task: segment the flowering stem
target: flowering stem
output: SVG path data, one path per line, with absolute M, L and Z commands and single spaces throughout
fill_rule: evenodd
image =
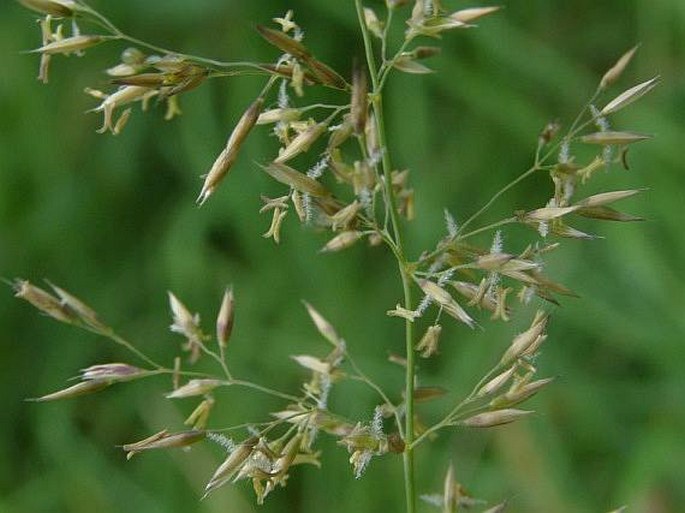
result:
M 382 388 L 366 375 L 358 366 L 350 354 L 346 350 L 345 354 L 348 362 L 356 374 L 351 376 L 351 379 L 357 380 L 362 382 L 378 393 L 388 407 L 390 407 L 394 413 L 395 418 L 400 436 L 404 437 L 404 429 L 401 422 L 401 417 L 397 407 L 389 398 Z
M 227 62 L 185 54 L 151 44 L 147 42 L 131 36 L 123 32 L 106 17 L 96 10 L 81 1 L 80 6 L 81 11 L 86 13 L 92 17 L 91 21 L 108 31 L 116 38 L 125 41 L 158 53 L 172 55 L 216 69 L 237 68 L 248 68 L 261 71 L 265 71 L 259 64 L 248 62 Z
M 301 398 L 262 386 L 252 382 L 235 379 L 230 379 L 225 383 L 229 386 L 240 386 L 253 389 L 261 392 L 271 396 L 283 399 L 287 401 L 299 402 Z
M 509 217 L 491 224 L 484 226 L 464 234 L 459 235 L 458 239 L 463 240 L 470 237 L 483 232 L 489 231 L 495 228 L 509 224 L 517 222 L 517 217 Z
M 157 370 L 162 370 L 165 368 L 154 361 L 128 341 L 110 329 L 104 330 L 93 330 L 89 329 L 89 331 L 106 337 L 118 344 L 124 347 L 132 353 L 153 367 Z
M 530 168 L 496 192 L 485 205 L 464 222 L 459 229 L 459 234 L 477 218 L 489 209 L 502 195 L 540 169 L 535 165 Z
M 485 205 L 465 221 L 459 228 L 458 233 L 460 239 L 466 237 L 461 235 L 466 227 L 488 210 L 500 197 L 512 188 L 536 172 L 545 169 L 544 164 L 563 144 L 568 144 L 574 137 L 588 126 L 593 123 L 593 119 L 581 123 L 582 117 L 584 113 L 592 104 L 598 95 L 599 89 L 593 96 L 587 104 L 580 112 L 567 133 L 562 139 L 551 147 L 544 156 L 540 157 L 540 148 L 536 153 L 534 164 L 527 170 L 496 192 Z M 465 235 L 472 235 L 476 232 L 472 232 Z
M 220 355 L 208 348 L 202 343 L 200 343 L 200 347 L 202 351 L 216 361 L 221 368 L 224 374 L 228 380 L 233 380 L 232 376 L 227 366 L 225 359 L 224 353 L 224 349 L 220 347 Z
M 454 425 L 454 421 L 457 415 L 467 406 L 476 400 L 478 392 L 502 367 L 498 364 L 482 377 L 474 387 L 469 395 L 459 403 L 447 414 L 438 422 L 427 429 L 418 437 L 413 441 L 413 447 L 417 446 L 435 432 L 447 426 Z M 476 408 L 476 411 L 481 408 Z
M 404 298 L 404 308 L 412 310 L 412 278 L 408 268 L 403 246 L 401 228 L 392 181 L 392 167 L 387 145 L 382 98 L 383 83 L 379 74 L 369 32 L 364 19 L 362 0 L 355 0 L 359 24 L 363 37 L 367 64 L 372 84 L 371 101 L 376 123 L 377 138 L 382 156 L 381 164 L 384 178 L 385 197 L 389 208 L 390 223 L 392 228 L 393 252 L 396 258 L 402 282 Z M 413 341 L 413 326 L 412 321 L 405 319 L 405 354 L 406 358 L 404 438 L 405 448 L 403 455 L 406 509 L 407 513 L 415 513 L 416 499 L 413 449 L 414 434 L 414 390 L 415 368 Z

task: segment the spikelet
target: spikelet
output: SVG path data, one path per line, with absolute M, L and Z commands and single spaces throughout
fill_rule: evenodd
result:
M 228 139 L 226 146 L 217 158 L 209 172 L 206 176 L 200 193 L 197 199 L 198 205 L 203 205 L 219 184 L 223 180 L 234 164 L 237 158 L 240 149 L 251 130 L 256 123 L 261 112 L 265 100 L 261 96 L 251 104 L 241 117 Z

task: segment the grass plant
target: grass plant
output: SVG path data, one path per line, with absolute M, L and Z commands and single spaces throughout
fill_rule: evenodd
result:
M 416 222 L 413 180 L 421 180 L 421 170 L 405 170 L 396 160 L 383 102 L 396 74 L 427 75 L 441 39 L 468 36 L 477 21 L 487 31 L 487 17 L 502 14 L 497 6 L 452 10 L 440 0 L 388 0 L 367 5 L 360 0 L 346 2 L 357 15 L 361 55 L 350 55 L 347 69 L 335 70 L 308 42 L 291 10 L 258 27 L 255 33 L 274 48 L 273 62 L 219 61 L 167 49 L 126 34 L 101 12 L 80 0 L 19 0 L 24 5 L 40 14 L 41 35 L 39 80 L 48 83 L 50 67 L 64 55 L 89 53 L 98 45 L 122 45 L 121 60 L 108 69 L 110 90 L 86 90 L 100 102 L 91 109 L 104 117 L 99 133 L 119 135 L 133 118 L 135 105 L 165 104 L 167 120 L 180 115 L 179 98 L 210 81 L 249 75 L 263 76 L 263 83 L 232 127 L 199 186 L 197 205 L 210 209 L 218 187 L 240 186 L 239 165 L 250 166 L 244 143 L 262 125 L 278 140 L 279 150 L 269 161 L 252 164 L 283 187 L 278 197 L 262 196 L 261 214 L 269 215 L 263 236 L 277 244 L 289 234 L 286 219 L 294 218 L 311 232 L 328 234 L 320 256 L 306 255 L 302 258 L 324 258 L 363 244 L 374 247 L 374 257 L 397 267 L 397 302 L 382 312 L 404 326 L 404 354 L 390 356 L 387 366 L 400 366 L 405 378 L 402 390 L 390 389 L 368 371 L 368 362 L 356 360 L 344 337 L 345 326 L 333 326 L 316 307 L 304 301 L 303 309 L 323 342 L 317 354 L 293 354 L 292 359 L 307 375 L 299 390 L 283 391 L 238 375 L 239 363 L 231 359 L 236 304 L 241 294 L 228 285 L 219 303 L 211 335 L 192 308 L 170 291 L 171 331 L 182 337 L 181 353 L 169 364 L 158 361 L 122 335 L 83 301 L 50 281 L 45 288 L 19 278 L 12 283 L 17 296 L 58 321 L 92 332 L 117 344 L 130 355 L 130 361 L 97 363 L 81 371 L 78 383 L 34 399 L 43 402 L 91 394 L 121 383 L 168 376 L 174 384 L 165 399 L 196 401 L 183 426 L 162 426 L 158 432 L 122 446 L 127 458 L 153 450 L 191 447 L 200 443 L 219 444 L 226 454 L 206 481 L 203 497 L 220 492 L 222 487 L 238 481 L 250 481 L 260 505 L 273 491 L 286 486 L 299 465 L 320 465 L 325 456 L 317 448 L 320 437 L 331 436 L 348 454 L 354 476 L 360 479 L 375 457 L 401 459 L 406 512 L 418 511 L 419 497 L 446 513 L 470 509 L 491 513 L 505 510 L 506 502 L 492 504 L 470 495 L 456 477 L 448 456 L 439 465 L 447 469 L 441 494 L 417 489 L 415 453 L 437 436 L 458 436 L 463 429 L 483 430 L 530 419 L 534 412 L 523 403 L 553 383 L 553 377 L 538 377 L 537 355 L 547 340 L 551 314 L 562 298 L 576 294 L 546 272 L 545 259 L 569 240 L 588 241 L 598 237 L 576 227 L 580 218 L 629 223 L 642 218 L 617 210 L 614 204 L 640 193 L 642 189 L 611 189 L 589 194 L 587 186 L 598 174 L 628 169 L 627 151 L 651 135 L 612 127 L 612 116 L 650 92 L 659 83 L 659 76 L 613 91 L 638 48 L 627 50 L 598 80 L 597 88 L 572 120 L 550 122 L 539 131 L 530 166 L 488 197 L 473 191 L 473 202 L 463 219 L 444 209 L 444 236 L 419 252 L 409 252 L 405 225 Z M 435 417 L 423 415 L 419 405 L 443 398 L 446 388 L 423 385 L 418 360 L 439 358 L 444 324 L 456 324 L 460 330 L 487 330 L 487 322 L 506 323 L 515 318 L 525 329 L 511 332 L 506 350 L 492 353 L 491 364 L 462 396 Z M 214 425 L 212 413 L 223 407 L 221 389 L 248 388 L 282 404 L 262 419 L 230 426 Z M 491 218 L 492 207 L 510 190 L 532 176 L 549 176 L 551 193 L 544 203 L 526 205 L 502 218 Z M 329 398 L 343 382 L 356 382 L 375 393 L 378 405 L 360 419 L 330 406 Z M 509 244 L 505 230 L 518 226 L 528 230 L 525 244 Z

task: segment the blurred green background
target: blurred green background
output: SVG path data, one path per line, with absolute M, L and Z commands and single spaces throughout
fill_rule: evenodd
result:
M 591 242 L 566 241 L 547 271 L 582 295 L 555 311 L 548 342 L 538 362 L 541 374 L 559 376 L 558 382 L 530 403 L 539 414 L 525 422 L 485 433 L 446 433 L 417 457 L 420 493 L 438 493 L 449 459 L 454 461 L 458 478 L 475 496 L 494 501 L 510 499 L 510 512 L 605 512 L 626 503 L 634 513 L 677 513 L 685 502 L 685 351 L 683 210 L 685 195 L 682 149 L 685 136 L 685 3 L 681 0 L 528 0 L 503 2 L 507 9 L 480 22 L 480 28 L 446 35 L 443 54 L 429 63 L 440 72 L 426 77 L 404 76 L 391 80 L 387 102 L 391 148 L 397 166 L 411 168 L 419 219 L 407 229 L 413 255 L 443 236 L 442 207 L 464 220 L 499 187 L 528 167 L 540 128 L 553 118 L 569 124 L 603 73 L 628 48 L 641 41 L 642 47 L 615 92 L 660 73 L 664 81 L 650 96 L 614 118 L 615 127 L 653 133 L 658 137 L 631 150 L 631 171 L 616 169 L 596 180 L 589 191 L 649 187 L 649 191 L 620 206 L 647 219 L 646 223 L 580 225 L 607 238 Z M 360 246 L 338 255 L 317 255 L 327 237 L 287 219 L 281 246 L 261 238 L 271 219 L 258 215 L 260 193 L 275 195 L 282 190 L 255 167 L 276 150 L 266 130 L 255 132 L 228 180 L 201 210 L 194 203 L 201 181 L 242 109 L 252 100 L 263 79 L 241 78 L 210 83 L 182 97 L 183 116 L 167 124 L 160 109 L 135 114 L 120 137 L 96 135 L 101 116 L 86 113 L 96 102 L 82 93 L 84 87 L 106 88 L 103 69 L 114 64 L 123 47 L 103 46 L 80 58 L 54 58 L 49 86 L 35 81 L 39 57 L 20 53 L 40 45 L 34 15 L 10 1 L 0 7 L 0 276 L 41 282 L 44 277 L 85 299 L 122 333 L 162 360 L 170 362 L 182 340 L 170 333 L 166 290 L 172 290 L 211 326 L 225 284 L 233 283 L 237 296 L 237 323 L 229 354 L 236 375 L 285 390 L 296 390 L 304 376 L 287 355 L 325 352 L 299 301 L 306 298 L 336 325 L 363 368 L 394 391 L 402 385 L 401 370 L 385 361 L 389 351 L 402 351 L 401 323 L 383 316 L 401 297 L 394 264 L 387 252 Z M 49 320 L 16 299 L 8 286 L 0 296 L 0 369 L 3 379 L 0 432 L 0 512 L 141 512 L 402 511 L 401 465 L 398 457 L 375 458 L 363 479 L 355 482 L 344 449 L 322 437 L 323 469 L 301 468 L 258 509 L 247 484 L 226 487 L 204 502 L 199 501 L 204 484 L 221 458 L 221 448 L 209 445 L 186 452 L 149 453 L 127 463 L 118 444 L 137 440 L 164 427 L 178 428 L 193 405 L 162 400 L 171 385 L 164 379 L 118 387 L 79 400 L 38 405 L 23 401 L 59 388 L 82 367 L 129 357 L 109 342 Z M 344 72 L 361 54 L 352 1 L 121 0 L 93 2 L 130 34 L 182 51 L 229 60 L 271 60 L 275 54 L 252 29 L 291 8 L 317 54 Z M 529 318 L 526 313 L 509 323 L 471 332 L 452 326 L 444 331 L 440 360 L 421 364 L 422 385 L 445 384 L 454 399 L 467 390 Z M 242 389 L 220 394 L 217 419 L 224 425 L 262 418 L 280 405 Z M 547 179 L 527 181 L 495 206 L 490 218 L 545 201 L 551 192 Z M 364 388 L 347 385 L 332 395 L 332 404 L 361 419 L 369 419 L 376 401 Z M 506 249 L 521 250 L 520 233 L 512 231 Z M 454 9 L 472 4 L 445 0 Z

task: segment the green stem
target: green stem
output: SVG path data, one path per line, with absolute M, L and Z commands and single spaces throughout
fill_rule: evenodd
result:
M 350 365 L 356 374 L 350 377 L 355 380 L 361 381 L 378 393 L 385 403 L 393 412 L 398 428 L 400 436 L 404 437 L 404 430 L 401 423 L 400 414 L 396 405 L 390 400 L 388 396 L 382 388 L 365 374 L 356 363 L 350 354 L 346 350 L 345 355 Z
M 493 377 L 501 370 L 501 366 L 498 364 L 482 377 L 474 387 L 469 395 L 459 403 L 446 415 L 438 422 L 423 432 L 413 443 L 413 447 L 417 446 L 426 439 L 433 433 L 447 426 L 452 425 L 456 415 L 461 412 L 461 410 L 479 398 L 477 396 L 478 391 Z M 477 410 L 483 407 L 481 405 Z
M 247 381 L 235 379 L 231 379 L 225 382 L 227 386 L 240 386 L 253 389 L 274 397 L 280 398 L 289 401 L 295 402 L 299 402 L 301 398 L 275 390 Z
M 414 422 L 414 391 L 415 369 L 415 353 L 413 343 L 413 324 L 410 320 L 405 320 L 405 340 L 406 362 L 405 389 L 406 412 L 405 413 L 405 440 L 404 463 L 405 490 L 407 513 L 413 513 L 415 510 L 416 500 L 413 446 L 415 433 Z M 405 308 L 410 309 L 412 304 L 411 285 L 408 277 L 403 267 L 401 267 L 402 280 L 404 293 Z
M 482 227 L 461 235 L 459 235 L 458 239 L 463 240 L 470 237 L 480 233 L 488 231 L 498 227 L 517 222 L 517 217 L 510 217 Z
M 82 12 L 86 13 L 92 17 L 92 21 L 103 28 L 108 31 L 116 38 L 147 49 L 151 51 L 165 55 L 172 55 L 216 69 L 237 68 L 249 68 L 263 71 L 261 65 L 250 62 L 226 62 L 182 53 L 155 45 L 131 36 L 123 32 L 104 15 L 82 2 L 81 7 Z
M 539 170 L 539 166 L 535 165 L 507 184 L 494 194 L 486 204 L 463 223 L 458 232 L 461 235 L 465 228 L 471 224 L 472 222 L 486 211 L 504 194 L 519 183 L 527 178 L 534 173 Z
M 375 116 L 377 136 L 382 154 L 381 164 L 383 172 L 384 184 L 389 210 L 394 250 L 402 282 L 404 297 L 404 308 L 412 310 L 412 278 L 408 268 L 403 246 L 401 228 L 392 181 L 392 166 L 387 146 L 387 142 L 382 101 L 382 85 L 370 36 L 364 20 L 362 0 L 355 0 L 359 24 L 363 37 L 367 64 L 372 83 L 371 104 Z M 406 509 L 407 513 L 414 513 L 416 509 L 416 500 L 413 443 L 415 435 L 414 418 L 414 391 L 415 365 L 413 341 L 413 325 L 411 321 L 405 319 L 405 340 L 406 362 L 405 389 L 405 424 L 404 435 L 405 449 L 403 455 L 403 461 Z
M 199 344 L 202 351 L 216 361 L 221 368 L 224 374 L 229 381 L 233 379 L 225 361 L 223 348 L 220 349 L 221 352 L 220 355 L 206 347 L 204 343 L 200 342 Z
M 405 39 L 400 47 L 393 57 L 389 60 L 384 60 L 380 73 L 379 86 L 381 90 L 384 86 L 396 62 L 402 54 L 408 47 L 412 40 L 413 39 Z
M 139 358 L 155 368 L 155 370 L 162 370 L 166 368 L 153 360 L 141 351 L 139 350 L 132 344 L 112 330 L 110 329 L 104 331 L 88 330 L 106 337 L 118 344 L 124 347 Z
M 574 137 L 588 126 L 594 122 L 594 118 L 581 123 L 583 115 L 590 107 L 599 94 L 601 89 L 598 89 L 577 116 L 566 135 L 558 142 L 552 146 L 544 156 L 540 157 L 541 148 L 537 149 L 533 166 L 524 172 L 512 181 L 499 190 L 495 194 L 486 204 L 463 223 L 458 230 L 460 237 L 465 228 L 473 222 L 477 218 L 489 209 L 502 195 L 537 171 L 545 169 L 544 164 L 563 144 L 569 144 Z M 472 236 L 473 232 L 468 234 Z

